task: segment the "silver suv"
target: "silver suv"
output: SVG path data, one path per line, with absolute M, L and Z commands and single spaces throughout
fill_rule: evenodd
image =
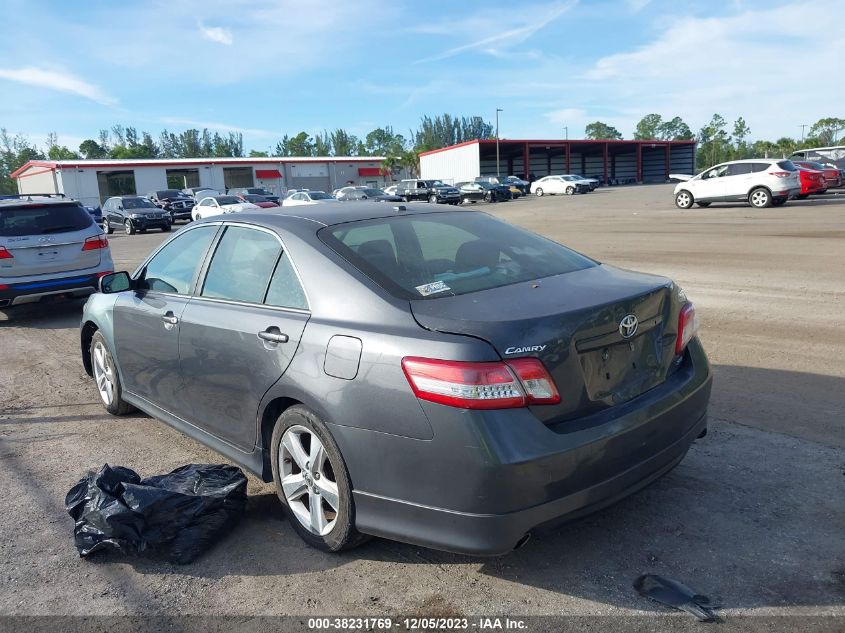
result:
M 0 308 L 39 301 L 45 298 L 61 298 L 82 297 L 96 291 L 100 277 L 111 272 L 114 267 L 106 236 L 81 203 L 53 194 L 0 196 Z
M 782 205 L 789 199 L 799 195 L 801 190 L 798 169 L 789 159 L 743 159 L 717 165 L 694 176 L 670 174 L 670 177 L 682 181 L 674 189 L 676 207 L 687 209 L 696 204 L 701 207 L 707 207 L 713 202 L 747 202 L 754 207 L 759 208 Z

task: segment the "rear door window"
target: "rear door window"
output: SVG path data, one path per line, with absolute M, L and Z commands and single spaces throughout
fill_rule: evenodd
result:
M 188 230 L 175 238 L 166 245 L 149 261 L 139 282 L 139 289 L 176 294 L 190 294 L 193 287 L 193 282 L 217 230 L 217 226 L 207 226 Z
M 777 163 L 777 166 L 785 171 L 796 172 L 798 171 L 797 167 L 793 163 L 792 161 L 788 160 L 782 160 Z
M 55 234 L 82 230 L 90 227 L 93 223 L 91 216 L 83 207 L 76 203 L 58 204 L 43 204 L 33 203 L 19 206 L 0 207 L 0 236 L 8 237 Z
M 752 172 L 752 163 L 735 163 L 729 165 L 726 175 L 729 176 L 745 175 Z
M 281 252 L 280 241 L 273 235 L 265 231 L 246 227 L 227 226 L 224 233 L 217 246 L 208 269 L 202 289 L 201 296 L 257 304 L 263 303 L 270 279 Z
M 296 274 L 287 253 L 282 253 L 272 277 L 264 304 L 280 307 L 302 309 L 307 309 L 308 306 L 304 291 Z
M 360 270 L 397 297 L 408 299 L 424 299 L 463 294 L 566 273 L 597 265 L 593 261 L 556 243 L 482 213 L 442 213 L 386 218 L 349 223 L 324 228 L 318 234 L 323 241 Z
M 752 172 L 755 173 L 764 172 L 768 170 L 770 163 L 756 162 L 751 164 L 752 166 Z

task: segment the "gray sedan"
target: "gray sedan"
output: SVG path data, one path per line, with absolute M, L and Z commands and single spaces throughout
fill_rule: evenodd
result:
M 523 544 L 532 532 L 601 508 L 651 483 L 679 463 L 694 440 L 704 434 L 712 374 L 698 337 L 696 312 L 681 289 L 665 278 L 616 269 L 483 213 L 422 206 L 352 203 L 298 207 L 296 216 L 282 211 L 217 217 L 190 225 L 159 246 L 133 274 L 109 274 L 85 306 L 81 328 L 82 359 L 108 412 L 119 415 L 137 408 L 201 441 L 275 487 L 294 528 L 307 543 L 329 552 L 347 549 L 374 535 L 455 552 L 499 555 Z

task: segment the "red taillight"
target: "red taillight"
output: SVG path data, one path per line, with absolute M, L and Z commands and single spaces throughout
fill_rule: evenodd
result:
M 100 249 L 108 247 L 108 240 L 104 234 L 99 235 L 90 237 L 85 240 L 82 250 L 84 251 Z
M 777 171 L 773 172 L 767 172 L 772 176 L 779 177 L 783 178 L 788 177 L 793 174 L 791 173 L 793 172 L 781 171 Z
M 412 357 L 405 357 L 402 362 L 403 370 L 416 396 L 421 399 L 455 407 L 471 409 L 498 409 L 523 407 L 532 404 L 548 404 L 560 402 L 560 398 L 553 381 L 540 361 L 536 359 L 517 359 L 509 363 L 499 362 L 475 362 L 453 361 Z
M 13 255 L 4 247 L 0 245 L 0 259 L 12 259 Z
M 686 303 L 682 308 L 679 315 L 678 326 L 678 331 L 675 349 L 675 354 L 680 355 L 698 331 L 699 327 L 699 322 L 694 305 L 691 303 Z

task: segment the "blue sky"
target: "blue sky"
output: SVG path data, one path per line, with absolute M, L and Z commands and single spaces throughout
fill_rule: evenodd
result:
M 139 2 L 6 0 L 0 39 L 0 127 L 26 134 L 39 145 L 50 131 L 58 132 L 59 142 L 75 149 L 80 141 L 117 122 L 158 134 L 162 128 L 206 127 L 223 132 L 243 131 L 246 148 L 268 150 L 283 134 L 343 127 L 361 137 L 376 126 L 391 125 L 401 134 L 417 124 L 422 114 L 481 115 L 492 121 L 499 106 L 501 135 L 505 138 L 560 138 L 566 125 L 570 138 L 582 137 L 585 124 L 600 118 L 630 137 L 638 119 L 650 112 L 683 117 L 695 132 L 717 111 L 730 121 L 742 115 L 756 138 L 800 137 L 801 127 L 825 116 L 844 116 L 845 86 L 841 70 L 845 52 L 845 0 L 819 2 L 643 0 L 553 0 L 548 2 L 359 0 L 179 0 Z

